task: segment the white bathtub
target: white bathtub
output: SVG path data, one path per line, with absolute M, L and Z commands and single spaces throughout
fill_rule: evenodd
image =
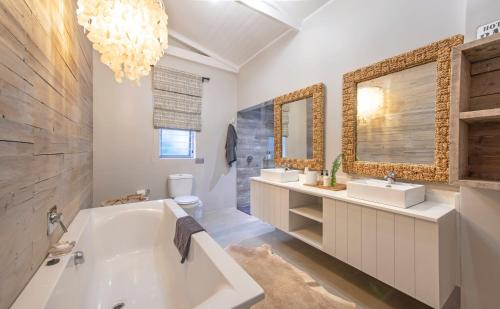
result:
M 180 264 L 180 256 L 173 242 L 176 218 L 187 215 L 172 199 L 81 210 L 61 240 L 77 240 L 74 251 L 81 250 L 85 255 L 85 263 L 75 266 L 71 255 L 63 257 L 57 265 L 46 266 L 44 262 L 13 305 L 13 309 L 43 308 L 54 309 L 83 308 L 110 309 L 118 303 L 125 303 L 124 309 L 135 308 L 173 308 L 177 309 L 190 308 L 247 308 L 264 298 L 263 289 L 205 232 L 193 234 L 189 257 L 184 264 Z

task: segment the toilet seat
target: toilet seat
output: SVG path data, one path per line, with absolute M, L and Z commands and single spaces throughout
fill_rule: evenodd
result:
M 192 208 L 198 206 L 200 202 L 199 198 L 197 196 L 193 196 L 187 195 L 189 196 L 180 196 L 175 198 L 174 200 L 177 204 L 183 208 Z

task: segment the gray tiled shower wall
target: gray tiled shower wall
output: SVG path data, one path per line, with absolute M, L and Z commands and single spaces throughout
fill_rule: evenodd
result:
M 249 178 L 260 175 L 260 169 L 264 167 L 267 168 L 274 167 L 273 160 L 264 162 L 265 157 L 268 152 L 273 156 L 274 150 L 274 110 L 272 101 L 268 101 L 257 106 L 237 112 L 237 132 L 238 136 L 237 155 L 237 208 L 248 213 L 250 201 L 250 183 Z

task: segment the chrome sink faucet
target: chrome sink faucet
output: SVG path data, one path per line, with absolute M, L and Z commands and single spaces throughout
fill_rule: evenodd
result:
M 283 163 L 281 166 L 284 170 L 285 171 L 289 171 L 290 169 L 288 164 L 287 163 Z
M 47 214 L 48 228 L 47 233 L 48 235 L 52 234 L 52 233 L 54 229 L 54 225 L 58 223 L 64 232 L 64 233 L 68 232 L 67 228 L 63 222 L 62 221 L 62 214 L 61 212 L 57 212 L 57 206 L 53 206 L 49 211 Z
M 394 171 L 390 171 L 387 173 L 388 174 L 384 176 L 384 181 L 385 179 L 388 183 L 388 185 L 394 184 L 396 181 L 396 175 Z

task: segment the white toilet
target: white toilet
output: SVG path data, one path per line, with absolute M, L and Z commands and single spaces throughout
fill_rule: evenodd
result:
M 180 206 L 185 209 L 190 209 L 195 208 L 201 206 L 201 202 L 197 196 L 190 195 L 192 194 L 193 175 L 189 174 L 174 174 L 168 176 L 168 186 L 169 196 L 174 199 L 176 203 Z

